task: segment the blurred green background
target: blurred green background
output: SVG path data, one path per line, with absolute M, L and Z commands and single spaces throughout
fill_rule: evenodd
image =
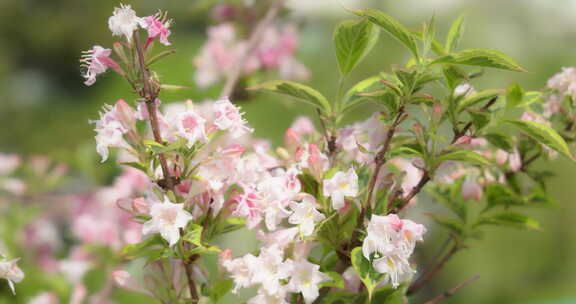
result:
M 115 172 L 111 162 L 101 166 L 95 154 L 92 127 L 87 121 L 97 118 L 98 109 L 105 103 L 113 103 L 119 98 L 130 100 L 134 97 L 123 81 L 111 73 L 103 75 L 93 87 L 85 88 L 79 73 L 78 59 L 81 51 L 89 48 L 94 44 L 109 46 L 113 41 L 107 27 L 107 19 L 118 2 L 109 0 L 1 0 L 0 8 L 0 151 L 24 154 L 46 154 L 75 168 L 91 172 L 97 183 L 108 183 Z M 331 44 L 332 30 L 336 23 L 350 17 L 343 7 L 371 7 L 383 9 L 410 27 L 417 28 L 435 13 L 441 38 L 451 23 L 459 14 L 466 13 L 468 18 L 463 47 L 495 48 L 509 54 L 530 72 L 523 74 L 490 70 L 476 85 L 480 89 L 490 87 L 504 88 L 514 81 L 527 89 L 539 89 L 545 86 L 546 80 L 563 67 L 576 65 L 576 0 L 405 0 L 372 1 L 351 0 L 290 0 L 289 4 L 293 9 L 288 17 L 303 26 L 298 57 L 312 70 L 311 85 L 329 95 L 334 94 L 338 74 Z M 556 174 L 549 186 L 558 203 L 554 208 L 533 210 L 533 216 L 542 221 L 543 232 L 531 232 L 508 230 L 492 230 L 483 241 L 472 243 L 471 249 L 460 253 L 438 278 L 423 294 L 421 300 L 430 298 L 477 273 L 482 278 L 445 302 L 448 303 L 576 303 L 576 204 L 572 201 L 576 194 L 576 166 L 562 158 L 554 162 L 537 164 L 553 169 Z M 199 9 L 198 1 L 166 1 L 139 0 L 124 2 L 131 5 L 142 15 L 151 14 L 158 9 L 167 10 L 175 21 L 171 40 L 177 52 L 156 67 L 163 83 L 194 87 L 192 59 L 205 39 L 205 29 L 211 22 L 206 11 Z M 283 133 L 297 114 L 310 114 L 310 109 L 268 95 L 258 97 L 241 105 L 257 137 L 270 138 L 275 145 L 280 143 Z M 402 46 L 383 34 L 377 47 L 355 72 L 349 83 L 372 75 L 406 59 L 407 55 Z M 163 102 L 178 101 L 189 98 L 199 101 L 218 96 L 218 86 L 207 90 L 194 90 L 162 93 Z M 424 255 L 430 256 L 441 243 L 445 232 L 432 230 L 423 246 Z M 370 109 L 361 109 L 357 116 L 368 115 Z M 427 221 L 417 210 L 413 217 Z

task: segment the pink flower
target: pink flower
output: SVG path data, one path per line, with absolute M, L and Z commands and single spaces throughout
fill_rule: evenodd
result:
M 11 173 L 13 171 L 20 166 L 21 160 L 21 159 L 18 155 L 14 154 L 4 154 L 0 153 L 0 174 L 3 175 L 7 175 Z
M 226 98 L 216 101 L 214 105 L 214 111 L 215 115 L 214 124 L 221 130 L 226 130 L 230 132 L 235 139 L 245 134 L 254 131 L 246 125 L 246 121 L 242 118 L 243 114 L 240 112 L 239 108 L 235 106 Z
M 84 51 L 82 57 L 80 61 L 82 66 L 85 70 L 83 77 L 86 78 L 85 85 L 89 86 L 95 83 L 96 80 L 96 76 L 103 73 L 110 67 L 114 69 L 118 72 L 122 74 L 123 73 L 118 64 L 109 57 L 111 54 L 111 49 L 106 49 L 100 46 L 96 45 L 90 50 Z
M 143 18 L 147 25 L 148 37 L 147 45 L 157 37 L 160 37 L 160 42 L 164 45 L 168 46 L 171 44 L 168 40 L 168 36 L 170 36 L 171 32 L 168 28 L 172 25 L 170 20 L 166 21 L 161 21 L 162 13 L 157 13 L 157 14 Z
M 198 141 L 206 142 L 208 140 L 206 136 L 205 129 L 205 119 L 193 111 L 189 110 L 180 114 L 177 119 L 176 126 L 177 126 L 178 134 L 183 138 L 187 140 L 187 145 L 189 149 Z

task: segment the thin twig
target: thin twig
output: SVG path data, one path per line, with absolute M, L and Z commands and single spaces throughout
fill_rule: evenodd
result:
M 142 74 L 143 90 L 140 94 L 145 100 L 150 120 L 152 131 L 155 141 L 162 144 L 163 142 L 158 122 L 157 107 L 155 101 L 159 91 L 153 91 L 149 82 L 150 80 L 147 68 L 145 64 L 144 55 L 141 46 L 139 42 L 138 33 L 134 34 L 139 66 Z M 195 255 L 183 260 L 185 270 L 192 302 L 197 303 L 199 299 L 193 275 L 193 263 L 195 259 Z M 163 153 L 159 153 L 158 156 L 163 172 L 165 187 L 170 190 L 174 190 L 174 185 L 166 159 Z M 188 249 L 188 245 L 184 243 L 186 252 Z M 182 236 L 184 232 L 181 228 L 180 235 Z
M 479 279 L 480 275 L 477 274 L 461 283 L 451 289 L 432 299 L 424 303 L 427 304 L 434 304 L 438 303 L 442 301 L 446 298 L 451 296 L 459 290 L 471 283 Z
M 413 198 L 418 194 L 431 179 L 430 175 L 429 174 L 425 169 L 421 178 L 416 186 L 412 188 L 411 192 L 403 200 L 397 207 L 393 209 L 390 213 L 399 213 L 403 211 L 408 205 Z
M 408 288 L 407 295 L 413 294 L 423 287 L 429 281 L 438 273 L 453 256 L 457 252 L 462 248 L 456 243 L 449 252 L 429 271 L 424 274 L 415 282 Z
M 238 63 L 232 68 L 222 91 L 221 97 L 229 97 L 233 92 L 240 77 L 242 70 L 244 67 L 244 63 L 248 57 L 254 50 L 262 39 L 263 35 L 280 10 L 283 4 L 283 0 L 276 0 L 271 5 L 265 16 L 263 18 L 257 25 L 252 33 L 242 54 L 238 59 Z

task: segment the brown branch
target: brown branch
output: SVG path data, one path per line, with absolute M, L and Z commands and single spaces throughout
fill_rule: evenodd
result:
M 386 135 L 383 145 L 381 149 L 377 154 L 375 158 L 375 168 L 371 179 L 369 185 L 366 203 L 366 207 L 370 206 L 372 199 L 373 194 L 379 174 L 383 165 L 387 162 L 386 155 L 389 149 L 394 135 L 399 125 L 402 121 L 404 117 L 404 110 L 401 108 L 397 114 L 391 126 Z
M 413 294 L 423 287 L 429 281 L 438 273 L 453 256 L 453 255 L 457 253 L 461 248 L 458 244 L 455 244 L 449 252 L 429 271 L 425 273 L 410 286 L 407 291 L 407 295 Z
M 474 275 L 474 276 L 468 279 L 449 290 L 434 298 L 424 303 L 427 304 L 434 304 L 438 303 L 442 301 L 446 298 L 451 296 L 459 290 L 471 283 L 479 279 L 481 277 L 478 275 Z
M 276 0 L 271 5 L 263 19 L 257 24 L 248 41 L 247 46 L 238 60 L 238 64 L 233 67 L 229 74 L 221 94 L 222 97 L 226 97 L 232 94 L 239 79 L 243 68 L 244 68 L 244 63 L 248 57 L 254 50 L 260 42 L 265 31 L 278 13 L 283 4 L 283 0 Z
M 135 33 L 134 38 L 137 54 L 139 67 L 142 74 L 143 89 L 138 93 L 145 101 L 150 120 L 151 127 L 155 141 L 161 144 L 163 144 L 159 126 L 156 104 L 155 102 L 159 91 L 155 90 L 152 90 L 150 83 L 150 79 L 148 70 L 146 66 L 143 52 L 141 44 L 139 42 L 139 37 L 138 33 Z M 164 179 L 163 183 L 158 183 L 164 188 L 172 190 L 174 185 L 164 153 L 159 153 L 158 155 L 163 174 Z
M 408 205 L 413 198 L 418 194 L 431 179 L 431 178 L 428 172 L 424 171 L 422 176 L 418 183 L 403 200 L 399 205 L 390 211 L 390 213 L 399 213 L 403 211 Z
M 150 120 L 152 131 L 155 141 L 162 144 L 163 142 L 160 131 L 157 112 L 157 107 L 155 102 L 159 92 L 159 90 L 152 90 L 150 83 L 149 84 L 150 79 L 148 70 L 146 66 L 142 47 L 139 42 L 138 33 L 134 34 L 137 53 L 138 61 L 142 75 L 143 89 L 140 94 L 145 100 Z M 197 256 L 194 255 L 184 259 L 183 263 L 185 270 L 192 302 L 197 303 L 199 299 L 195 282 L 193 276 L 193 264 Z M 159 183 L 163 188 L 173 190 L 175 186 L 165 157 L 163 153 L 159 153 L 158 156 L 162 169 L 164 178 L 163 183 Z M 184 244 L 184 250 L 189 250 L 187 244 Z M 183 236 L 184 232 L 181 228 L 180 231 L 180 235 Z

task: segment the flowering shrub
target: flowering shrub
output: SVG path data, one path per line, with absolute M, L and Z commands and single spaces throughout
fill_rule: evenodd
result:
M 201 87 L 226 78 L 222 96 L 215 101 L 162 104 L 158 94 L 164 87 L 150 66 L 174 51 L 153 51 L 155 42 L 170 47 L 171 22 L 163 12 L 142 18 L 127 4 L 115 9 L 108 22 L 112 34 L 121 38 L 111 49 L 96 45 L 82 56 L 85 84 L 91 85 L 110 68 L 126 80 L 136 95 L 135 101 L 120 100 L 103 108 L 95 125 L 96 150 L 104 163 L 114 151 L 123 172 L 111 186 L 71 197 L 69 224 L 78 246 L 62 250 L 53 218 L 35 221 L 25 229 L 42 269 L 65 275 L 72 304 L 88 298 L 94 303 L 105 303 L 115 287 L 141 293 L 165 303 L 216 303 L 226 294 L 253 287 L 258 291 L 246 303 L 398 303 L 419 291 L 436 276 L 451 257 L 469 245 L 469 240 L 483 237 L 483 227 L 491 225 L 539 230 L 539 222 L 522 214 L 522 208 L 551 204 L 546 191 L 546 174 L 530 166 L 538 159 L 554 159 L 559 155 L 573 159 L 568 143 L 574 141 L 574 69 L 567 69 L 550 79 L 547 90 L 526 92 L 516 84 L 503 89 L 476 90 L 472 83 L 485 72 L 474 68 L 490 68 L 520 72 L 525 70 L 502 52 L 484 49 L 459 49 L 464 19 L 456 19 L 443 44 L 436 38 L 434 18 L 419 31 L 411 31 L 389 16 L 377 10 L 350 10 L 357 18 L 339 23 L 333 36 L 340 77 L 333 100 L 307 85 L 286 80 L 272 80 L 254 86 L 250 89 L 286 96 L 316 108 L 320 129 L 307 117 L 299 117 L 285 133 L 283 146 L 273 149 L 268 142 L 251 137 L 252 130 L 239 107 L 229 99 L 241 78 L 261 69 L 278 69 L 280 77 L 301 78 L 307 71 L 294 58 L 296 36 L 294 27 L 279 28 L 272 23 L 281 8 L 281 1 L 273 3 L 246 40 L 237 39 L 234 26 L 225 23 L 209 29 L 209 40 L 195 59 L 196 80 Z M 424 272 L 412 256 L 430 228 L 410 219 L 424 191 L 447 209 L 442 214 L 427 214 L 435 224 L 448 230 L 448 239 L 439 260 Z M 379 40 L 380 31 L 392 36 L 412 54 L 408 62 L 346 88 L 348 76 Z M 218 245 L 218 237 L 242 228 L 255 231 L 262 247 L 243 256 Z M 16 196 L 25 192 L 10 175 L 19 165 L 19 157 L 3 155 L 0 159 L 0 188 Z M 24 279 L 16 257 L 0 258 L 0 277 L 7 279 L 11 287 Z M 87 272 L 98 267 L 106 268 L 107 276 L 101 290 L 87 291 L 84 282 Z M 343 122 L 353 108 L 370 104 L 379 108 L 367 119 L 344 126 Z M 436 304 L 473 280 L 476 276 L 428 302 Z M 57 302 L 55 293 L 39 294 L 35 301 Z M 218 255 L 218 266 L 210 268 L 205 261 L 211 255 Z M 55 260 L 55 251 L 64 251 L 66 258 Z M 230 13 L 219 7 L 222 19 Z

